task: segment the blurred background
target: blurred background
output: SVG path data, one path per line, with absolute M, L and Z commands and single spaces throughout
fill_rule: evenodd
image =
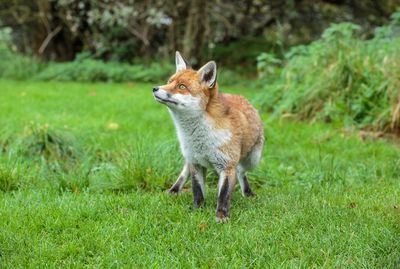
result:
M 0 28 L 11 30 L 12 50 L 28 55 L 33 55 L 42 61 L 73 61 L 79 54 L 88 53 L 97 59 L 132 63 L 139 61 L 151 61 L 170 60 L 176 50 L 180 51 L 196 66 L 211 58 L 227 66 L 235 67 L 239 66 L 251 68 L 259 54 L 266 51 L 271 52 L 280 57 L 283 51 L 294 45 L 307 44 L 319 37 L 331 23 L 352 22 L 362 26 L 364 35 L 368 38 L 372 36 L 376 27 L 387 24 L 400 1 L 396 0 L 272 0 L 251 0 L 237 1 L 215 0 L 206 1 L 200 0 L 178 1 L 166 0 L 116 0 L 0 0 Z
M 101 0 L 0 0 L 0 77 L 17 80 L 99 82 L 150 82 L 160 84 L 175 72 L 174 53 L 179 49 L 195 68 L 212 59 L 218 63 L 218 79 L 220 84 L 237 86 L 244 85 L 249 89 L 264 89 L 257 101 L 262 109 L 274 116 L 294 117 L 311 121 L 321 119 L 328 122 L 335 121 L 381 131 L 400 133 L 400 8 L 400 0 L 263 0 L 226 1 L 222 0 L 191 0 L 187 1 L 157 0 Z

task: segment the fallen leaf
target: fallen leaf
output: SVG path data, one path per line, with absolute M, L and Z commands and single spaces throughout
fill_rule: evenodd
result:
M 396 209 L 399 209 L 399 206 L 396 205 L 392 208 Z
M 182 192 L 186 192 L 190 191 L 190 188 L 184 188 L 180 191 Z
M 349 204 L 350 208 L 355 208 L 356 207 L 356 203 L 354 202 L 352 202 Z
M 149 173 L 147 174 L 151 173 L 151 169 L 149 167 L 147 170 L 146 168 L 146 173 Z
M 70 185 L 74 192 L 75 193 L 78 195 L 80 194 L 80 192 L 77 187 L 78 186 L 74 185 L 70 184 Z
M 353 262 L 353 261 L 352 257 L 349 257 L 347 261 L 348 264 L 352 264 Z
M 109 123 L 107 126 L 107 128 L 111 130 L 115 130 L 119 128 L 119 124 L 117 123 Z
M 200 225 L 199 228 L 200 230 L 204 230 L 202 229 L 207 228 L 209 231 L 210 227 L 210 226 L 206 224 L 205 225 L 204 223 Z
M 96 92 L 95 91 L 91 91 L 87 94 L 90 96 L 92 96 L 96 95 Z
M 214 260 L 209 263 L 208 264 L 209 267 L 212 267 L 217 261 Z

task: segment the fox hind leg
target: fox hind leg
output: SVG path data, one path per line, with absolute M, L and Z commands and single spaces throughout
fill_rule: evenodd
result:
M 219 222 L 225 222 L 229 220 L 229 210 L 232 193 L 234 189 L 236 181 L 236 169 L 226 169 L 226 170 L 220 173 L 219 185 L 218 206 L 217 204 L 216 221 Z
M 254 169 L 259 163 L 261 158 L 261 157 L 263 145 L 263 140 L 261 140 L 248 154 L 239 164 L 237 168 L 237 175 L 239 183 L 240 184 L 243 196 L 256 197 L 257 195 L 251 191 L 248 180 L 246 171 Z
M 244 196 L 253 197 L 257 197 L 257 196 L 251 189 L 248 181 L 246 172 L 241 165 L 239 165 L 237 171 L 237 177 L 242 191 L 242 195 Z

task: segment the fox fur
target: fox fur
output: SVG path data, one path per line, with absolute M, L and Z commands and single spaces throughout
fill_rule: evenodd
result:
M 244 196 L 257 196 L 251 191 L 247 177 L 246 172 L 255 168 L 259 163 L 262 153 L 264 141 L 264 132 L 262 122 L 258 112 L 245 97 L 241 96 L 221 93 L 216 82 L 217 69 L 215 61 L 209 62 L 197 71 L 193 70 L 180 53 L 176 51 L 176 73 L 169 79 L 167 84 L 153 88 L 153 95 L 156 101 L 166 105 L 175 125 L 180 146 L 185 162 L 181 173 L 169 192 L 173 194 L 178 194 L 186 183 L 190 171 L 192 178 L 192 185 L 194 204 L 200 207 L 204 202 L 206 168 L 215 169 L 219 175 L 219 194 L 216 218 L 219 223 L 229 220 L 229 210 L 231 197 L 237 178 Z

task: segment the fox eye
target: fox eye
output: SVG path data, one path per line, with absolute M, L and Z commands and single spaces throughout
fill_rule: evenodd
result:
M 183 84 L 179 84 L 178 87 L 178 89 L 182 90 L 186 90 L 187 89 L 185 85 Z

